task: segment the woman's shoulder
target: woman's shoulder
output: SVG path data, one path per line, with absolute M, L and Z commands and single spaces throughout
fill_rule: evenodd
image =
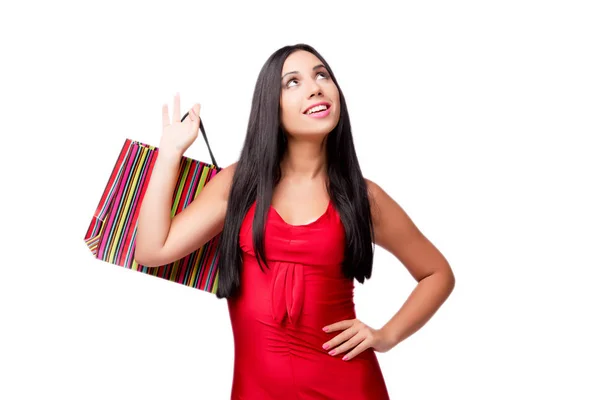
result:
M 225 167 L 220 170 L 219 174 L 223 174 L 229 178 L 230 179 L 232 178 L 234 174 L 237 167 L 238 161 L 235 162 Z
M 238 163 L 237 161 L 221 169 L 220 170 L 213 179 L 215 184 L 221 188 L 222 196 L 228 199 L 229 192 L 231 189 L 233 178 Z
M 384 189 L 379 185 L 370 179 L 364 178 L 370 203 L 371 203 L 371 207 L 376 206 L 380 202 L 382 197 L 386 195 Z
M 394 212 L 401 208 L 399 204 L 378 184 L 371 180 L 366 178 L 364 178 L 366 185 L 373 222 L 377 225 L 382 219 L 382 214 L 389 214 L 389 212 Z

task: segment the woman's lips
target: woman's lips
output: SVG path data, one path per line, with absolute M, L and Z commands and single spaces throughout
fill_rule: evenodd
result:
M 330 107 L 325 110 L 309 114 L 305 114 L 309 117 L 316 118 L 323 118 L 329 115 L 331 110 L 331 107 Z

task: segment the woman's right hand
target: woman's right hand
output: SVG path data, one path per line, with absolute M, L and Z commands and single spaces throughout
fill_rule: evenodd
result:
M 162 108 L 162 118 L 163 130 L 159 148 L 159 152 L 168 152 L 180 156 L 188 149 L 198 136 L 200 117 L 199 119 L 200 105 L 196 103 L 190 110 L 189 114 L 183 122 L 181 122 L 180 105 L 180 96 L 178 92 L 174 98 L 174 104 L 172 118 L 172 122 L 169 118 L 168 105 L 164 104 Z

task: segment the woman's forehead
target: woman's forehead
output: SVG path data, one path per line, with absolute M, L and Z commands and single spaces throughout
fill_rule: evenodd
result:
M 283 74 L 291 72 L 296 71 L 300 72 L 304 70 L 312 70 L 316 66 L 322 64 L 318 57 L 311 53 L 303 50 L 300 50 L 295 52 L 288 56 L 283 65 L 282 72 Z

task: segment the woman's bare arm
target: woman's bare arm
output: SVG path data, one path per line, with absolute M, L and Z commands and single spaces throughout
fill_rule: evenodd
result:
M 391 348 L 421 328 L 434 314 L 441 306 L 453 291 L 455 284 L 455 278 L 452 270 L 447 260 L 441 253 L 418 228 L 400 205 L 393 199 L 379 186 L 372 181 L 366 180 L 372 203 L 372 215 L 374 227 L 375 243 L 388 251 L 399 260 L 418 283 L 416 287 L 401 308 L 382 329 L 389 342 Z
M 216 235 L 222 231 L 233 174 L 236 163 L 225 168 L 209 181 L 194 200 L 180 213 L 171 218 L 171 204 L 179 162 L 166 158 L 160 160 L 160 152 L 155 167 L 141 207 L 139 215 L 134 258 L 139 264 L 149 267 L 157 267 L 180 259 L 201 247 Z
M 195 199 L 183 210 L 171 219 L 171 206 L 181 157 L 198 136 L 200 116 L 200 105 L 196 103 L 189 111 L 187 119 L 181 120 L 180 97 L 178 92 L 174 98 L 173 113 L 170 119 L 167 104 L 162 105 L 162 133 L 157 160 L 154 165 L 149 184 L 143 199 L 137 223 L 136 243 L 134 257 L 139 264 L 149 267 L 157 267 L 180 259 L 202 246 L 222 230 L 224 221 L 233 173 L 236 163 L 222 170 L 208 182 Z

